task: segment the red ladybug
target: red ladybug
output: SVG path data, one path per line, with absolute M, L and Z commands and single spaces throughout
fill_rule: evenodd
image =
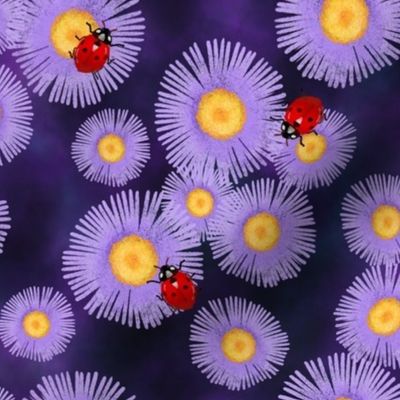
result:
M 196 301 L 197 295 L 197 286 L 190 275 L 181 271 L 184 261 L 182 261 L 178 267 L 167 265 L 160 267 L 159 278 L 159 283 L 161 283 L 161 295 L 160 299 L 164 300 L 171 308 L 184 311 L 192 309 Z M 148 281 L 151 282 L 158 282 L 156 281 Z
M 302 136 L 310 133 L 313 131 L 317 134 L 314 129 L 321 121 L 324 117 L 324 110 L 322 101 L 319 98 L 310 96 L 305 96 L 296 98 L 287 108 L 284 116 L 284 120 L 281 126 L 281 136 L 288 141 L 289 139 L 294 140 L 300 137 L 300 143 L 304 146 L 302 139 Z
M 90 34 L 81 38 L 77 36 L 76 37 L 79 42 L 72 52 L 70 52 L 70 56 L 74 59 L 75 65 L 78 71 L 84 73 L 91 73 L 95 74 L 102 69 L 105 65 L 107 63 L 111 64 L 112 60 L 110 58 L 110 47 L 115 46 L 123 47 L 123 45 L 113 45 L 112 40 L 111 31 L 105 27 L 97 29 L 93 31 L 91 25 L 87 22 Z

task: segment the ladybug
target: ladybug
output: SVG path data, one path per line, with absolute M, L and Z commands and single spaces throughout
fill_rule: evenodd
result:
M 95 77 L 97 77 L 96 73 L 102 69 L 106 63 L 111 64 L 113 60 L 110 59 L 110 47 L 115 46 L 123 47 L 123 44 L 112 44 L 112 40 L 111 31 L 105 27 L 92 30 L 91 24 L 87 22 L 90 34 L 81 38 L 76 35 L 76 39 L 80 41 L 77 46 L 73 50 L 73 52 L 69 52 L 75 63 L 75 65 L 78 71 L 84 73 L 93 73 Z
M 314 129 L 322 120 L 324 118 L 324 110 L 322 101 L 319 98 L 310 96 L 303 96 L 297 98 L 287 107 L 281 127 L 281 136 L 286 139 L 287 144 L 289 139 L 293 140 L 300 138 L 301 145 L 304 146 L 302 139 L 302 136 L 313 132 L 317 134 Z
M 182 261 L 178 267 L 167 264 L 159 268 L 159 281 L 147 281 L 151 282 L 161 283 L 161 296 L 157 296 L 164 301 L 173 309 L 176 310 L 186 311 L 193 308 L 197 298 L 197 293 L 198 291 L 197 286 L 193 280 L 191 275 L 181 271 L 184 261 Z

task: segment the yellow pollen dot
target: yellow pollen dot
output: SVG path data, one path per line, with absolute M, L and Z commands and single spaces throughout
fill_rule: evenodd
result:
M 109 133 L 101 138 L 98 143 L 97 147 L 100 158 L 104 161 L 110 163 L 115 163 L 120 161 L 124 158 L 126 150 L 125 144 L 123 139 L 119 136 L 113 133 Z
M 117 280 L 122 283 L 133 286 L 140 286 L 146 284 L 146 282 L 155 276 L 157 269 L 154 267 L 158 265 L 158 255 L 151 241 L 142 238 L 142 237 L 133 234 L 124 237 L 113 244 L 109 256 L 109 262 L 113 273 Z
M 212 194 L 208 191 L 204 189 L 200 188 L 196 188 L 191 191 L 187 196 L 186 201 L 186 206 L 189 213 L 193 216 L 199 218 L 204 218 L 208 216 L 213 210 L 214 206 L 214 199 Z
M 365 34 L 367 30 L 369 21 L 369 11 L 368 6 L 365 0 L 324 0 L 321 11 L 320 18 L 320 24 L 324 33 L 332 42 L 345 45 L 356 41 L 362 38 Z
M 222 339 L 221 344 L 221 348 L 225 356 L 229 361 L 237 363 L 243 363 L 248 361 L 252 359 L 256 352 L 256 341 L 253 335 L 249 332 L 245 330 L 238 328 L 233 328 L 225 333 Z
M 58 15 L 54 20 L 51 27 L 50 38 L 53 46 L 58 55 L 64 58 L 70 58 L 69 50 L 72 52 L 79 42 L 76 36 L 81 38 L 90 34 L 89 28 L 87 22 L 92 25 L 92 30 L 98 28 L 98 25 L 91 14 L 87 11 L 75 8 L 72 8 Z
M 216 140 L 225 141 L 230 139 L 240 133 L 242 130 L 247 118 L 246 113 L 246 108 L 244 104 L 237 94 L 222 88 L 217 88 L 203 95 L 200 100 L 196 116 L 197 121 L 201 130 Z
M 384 298 L 376 302 L 370 309 L 368 315 L 367 321 L 369 329 L 373 332 L 378 335 L 385 336 L 390 336 L 394 334 L 400 330 L 400 301 L 392 296 L 391 298 Z
M 24 331 L 30 337 L 35 339 L 39 339 L 43 338 L 48 335 L 51 327 L 51 323 L 46 313 L 39 311 L 32 311 L 25 315 L 22 323 Z
M 265 212 L 261 212 L 247 219 L 243 228 L 243 236 L 246 244 L 251 250 L 262 252 L 273 249 L 277 244 L 280 238 L 281 231 L 278 219 L 274 216 Z
M 327 141 L 325 137 L 321 134 L 317 135 L 311 133 L 306 135 L 302 138 L 304 146 L 302 146 L 299 142 L 296 147 L 296 155 L 298 159 L 304 163 L 309 164 L 314 163 L 322 159 L 327 149 Z
M 387 205 L 381 205 L 375 209 L 372 215 L 371 221 L 372 227 L 376 235 L 382 239 L 389 240 L 395 238 L 400 232 L 400 212 L 396 207 Z

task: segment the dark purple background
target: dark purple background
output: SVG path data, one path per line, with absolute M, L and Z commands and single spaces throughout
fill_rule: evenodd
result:
M 339 216 L 341 200 L 351 184 L 374 172 L 398 174 L 400 170 L 399 155 L 400 64 L 388 68 L 353 88 L 342 90 L 328 89 L 324 83 L 302 79 L 294 66 L 276 46 L 274 0 L 142 0 L 141 5 L 147 26 L 140 60 L 131 77 L 117 92 L 107 95 L 99 105 L 78 110 L 59 105 L 49 104 L 46 97 L 32 96 L 34 107 L 34 135 L 30 146 L 10 164 L 0 168 L 0 198 L 9 200 L 13 222 L 4 253 L 0 258 L 0 304 L 19 291 L 33 285 L 49 285 L 65 293 L 73 305 L 77 321 L 77 334 L 65 353 L 46 363 L 37 363 L 9 355 L 7 351 L 0 347 L 0 385 L 11 391 L 19 398 L 39 383 L 40 377 L 68 370 L 95 371 L 114 377 L 126 386 L 128 394 L 137 394 L 139 400 L 167 399 L 182 400 L 254 400 L 278 398 L 284 381 L 291 372 L 302 367 L 303 361 L 343 350 L 335 341 L 334 319 L 332 315 L 340 297 L 356 275 L 364 269 L 365 264 L 348 251 L 341 229 Z M 198 306 L 204 305 L 210 299 L 232 295 L 245 297 L 263 305 L 278 318 L 289 335 L 291 346 L 285 365 L 277 376 L 243 392 L 232 392 L 209 383 L 196 367 L 191 364 L 188 341 L 193 312 L 188 312 L 166 320 L 161 327 L 147 331 L 131 329 L 102 319 L 98 321 L 82 310 L 83 303 L 75 303 L 71 291 L 61 276 L 61 254 L 68 244 L 68 236 L 78 219 L 92 206 L 120 190 L 89 182 L 78 172 L 70 156 L 70 148 L 75 132 L 82 121 L 104 107 L 127 108 L 142 118 L 149 131 L 152 157 L 140 178 L 130 183 L 126 188 L 158 190 L 169 169 L 165 159 L 165 152 L 156 139 L 154 120 L 154 107 L 161 78 L 166 67 L 195 41 L 204 49 L 205 40 L 224 37 L 232 41 L 238 41 L 268 60 L 283 76 L 285 90 L 291 100 L 303 90 L 307 93 L 320 96 L 328 107 L 345 113 L 357 128 L 358 146 L 353 160 L 342 176 L 329 187 L 313 191 L 310 195 L 315 211 L 318 232 L 317 251 L 298 278 L 284 282 L 272 289 L 258 288 L 220 272 L 206 245 L 205 279 Z M 26 82 L 9 53 L 0 57 L 9 66 Z M 276 176 L 271 165 L 255 176 Z

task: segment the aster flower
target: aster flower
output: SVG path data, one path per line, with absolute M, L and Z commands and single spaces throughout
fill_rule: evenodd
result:
M 15 399 L 14 395 L 11 394 L 6 390 L 2 388 L 0 388 L 0 400 L 15 400 Z
M 0 54 L 4 53 L 6 50 L 14 48 L 19 38 L 19 34 L 22 27 L 22 20 L 20 16 L 22 11 L 22 2 L 13 0 L 0 0 L 0 24 L 1 28 L 0 33 Z
M 337 333 L 337 339 L 349 352 L 355 358 L 367 358 L 385 367 L 400 368 L 400 276 L 398 267 L 388 267 L 385 271 L 375 266 L 375 269 L 368 270 L 356 279 L 341 299 L 338 307 L 335 312 Z
M 265 179 L 251 182 L 233 192 L 227 199 L 222 210 L 211 229 L 211 247 L 215 258 L 221 258 L 219 265 L 222 269 L 258 286 L 275 286 L 281 280 L 296 277 L 301 267 L 315 250 L 315 235 L 313 211 L 307 196 L 300 190 L 281 182 L 276 182 L 270 179 Z
M 163 318 L 172 314 L 169 308 L 159 297 L 160 289 L 158 283 L 146 283 L 156 278 L 157 271 L 155 267 L 165 264 L 176 265 L 183 261 L 183 271 L 195 274 L 194 279 L 202 279 L 202 272 L 200 268 L 201 253 L 189 250 L 199 246 L 199 241 L 193 233 L 193 227 L 182 212 L 172 220 L 167 214 L 160 214 L 162 196 L 156 193 L 152 195 L 147 191 L 142 204 L 138 192 L 127 191 L 110 197 L 110 201 L 94 207 L 82 218 L 71 236 L 69 249 L 63 253 L 64 277 L 73 290 L 77 301 L 87 299 L 85 308 L 89 313 L 131 326 L 148 328 L 160 325 Z
M 106 109 L 96 114 L 85 121 L 77 132 L 75 140 L 72 145 L 72 156 L 79 170 L 83 172 L 86 179 L 112 186 L 123 186 L 130 180 L 138 177 L 150 157 L 150 146 L 147 131 L 140 119 L 134 115 L 129 115 L 128 110 L 116 110 Z
M 351 251 L 358 255 L 372 266 L 379 265 L 394 265 L 400 261 L 400 180 L 399 176 L 381 175 L 372 175 L 365 180 L 353 185 L 351 192 L 345 196 L 342 206 L 341 218 L 346 240 Z
M 343 114 L 338 113 L 334 111 L 326 110 L 326 121 L 321 122 L 316 129 L 318 136 L 312 133 L 303 136 L 304 147 L 299 142 L 289 141 L 287 147 L 285 142 L 281 140 L 271 148 L 271 157 L 280 178 L 299 187 L 304 190 L 307 190 L 321 186 L 329 186 L 341 173 L 346 167 L 353 155 L 356 145 L 355 129 Z
M 257 55 L 237 43 L 233 45 L 228 41 L 219 41 L 207 42 L 207 57 L 205 58 L 196 43 L 183 54 L 187 65 L 179 61 L 172 64 L 166 72 L 161 84 L 163 89 L 159 94 L 156 110 L 156 123 L 160 134 L 159 139 L 168 150 L 167 159 L 175 167 L 189 166 L 206 160 L 229 172 L 235 181 L 266 164 L 267 151 L 265 147 L 267 135 L 274 125 L 271 119 L 278 117 L 284 95 L 281 91 L 281 76 L 262 59 L 255 61 Z
M 400 54 L 400 15 L 398 5 L 398 0 L 354 0 L 350 1 L 340 0 L 284 0 L 277 3 L 277 12 L 281 15 L 276 21 L 278 40 L 278 47 L 285 49 L 285 53 L 291 54 L 290 60 L 296 63 L 298 70 L 302 71 L 302 76 L 326 81 L 329 86 L 336 88 L 340 86 L 343 88 L 349 84 L 353 85 L 369 75 L 398 59 Z
M 286 381 L 283 390 L 286 393 L 278 397 L 282 400 L 352 400 L 360 399 L 371 400 L 395 400 L 399 398 L 400 394 L 400 385 L 384 370 L 380 367 L 363 359 L 359 363 L 347 355 L 343 353 L 329 356 L 327 366 L 322 359 L 318 358 L 317 362 L 311 361 L 305 363 L 306 368 L 309 376 L 304 375 L 298 371 L 291 375 L 288 381 Z
M 230 390 L 244 390 L 266 379 L 273 377 L 284 363 L 289 347 L 288 336 L 281 328 L 280 323 L 267 311 L 261 306 L 237 297 L 230 297 L 223 300 L 209 301 L 209 309 L 203 307 L 197 312 L 191 326 L 190 347 L 193 362 L 204 373 L 211 382 L 226 387 Z
M 210 165 L 206 163 L 188 169 L 181 169 L 180 172 L 171 172 L 167 178 L 163 186 L 163 196 L 165 204 L 166 213 L 170 213 L 172 216 L 176 215 L 174 208 L 183 210 L 195 227 L 202 240 L 206 239 L 210 225 L 223 206 L 223 202 L 232 189 L 232 185 L 224 173 Z
M 54 356 L 64 352 L 75 333 L 75 322 L 71 307 L 64 296 L 58 292 L 53 292 L 53 288 L 41 288 L 34 287 L 23 290 L 22 292 L 15 295 L 5 304 L 0 313 L 0 339 L 5 347 L 15 356 L 42 362 L 51 360 Z
M 42 377 L 42 382 L 37 386 L 36 390 L 31 390 L 28 398 L 24 398 L 24 400 L 122 400 L 122 396 L 126 389 L 118 382 L 112 378 L 101 376 L 96 372 L 90 373 L 75 372 L 74 377 L 71 377 L 70 373 L 67 372 L 52 376 Z M 134 400 L 136 396 L 131 396 L 125 400 Z
M 9 210 L 7 202 L 4 200 L 0 200 L 0 254 L 4 253 L 3 252 L 3 248 L 8 232 L 8 231 L 11 227 L 9 223 L 11 219 L 9 215 Z
M 11 70 L 2 64 L 0 67 L 0 96 L 1 100 L 0 111 L 0 166 L 3 165 L 4 161 L 11 162 L 14 157 L 27 147 L 30 141 L 33 131 L 31 127 L 31 123 L 33 115 L 32 110 L 32 104 L 27 91 Z
M 30 0 L 26 5 L 26 14 L 25 28 L 22 34 L 22 42 L 15 54 L 29 83 L 35 93 L 40 95 L 49 90 L 49 102 L 59 102 L 67 105 L 71 105 L 75 108 L 98 103 L 106 92 L 116 91 L 118 87 L 129 75 L 136 63 L 144 30 L 143 24 L 144 20 L 140 12 L 133 8 L 139 0 Z M 90 35 L 88 24 L 94 29 L 102 27 L 103 21 L 106 27 L 112 31 L 111 64 L 108 64 L 97 73 L 97 79 L 92 73 L 83 73 L 78 71 L 70 54 L 79 43 L 76 36 L 80 38 Z

